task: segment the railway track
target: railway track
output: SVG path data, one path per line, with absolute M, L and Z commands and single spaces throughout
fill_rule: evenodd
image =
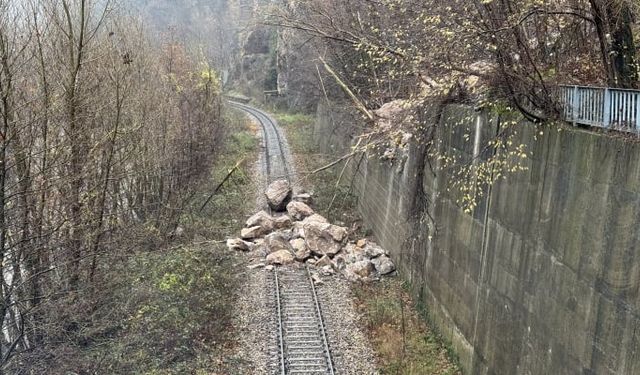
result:
M 336 375 L 328 339 L 326 325 L 317 291 L 307 267 L 301 268 L 280 269 L 275 267 L 270 284 L 273 297 L 273 307 L 276 318 L 275 337 L 277 358 L 274 362 L 278 365 L 273 367 L 273 373 L 283 375 Z M 288 162 L 286 144 L 275 121 L 267 114 L 253 107 L 238 102 L 230 102 L 232 106 L 254 117 L 261 125 L 264 143 L 265 172 L 269 183 L 279 179 L 290 179 L 293 174 L 293 169 Z
M 261 126 L 264 143 L 264 148 L 265 172 L 268 184 L 276 180 L 285 179 L 290 182 L 293 175 L 293 168 L 289 165 L 287 155 L 287 147 L 281 134 L 277 124 L 269 115 L 253 107 L 237 102 L 229 102 L 233 107 L 242 111 L 255 118 Z

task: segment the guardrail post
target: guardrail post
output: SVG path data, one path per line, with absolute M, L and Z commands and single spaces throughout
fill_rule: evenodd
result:
M 612 103 L 611 102 L 611 93 L 609 88 L 605 88 L 604 91 L 603 106 L 603 127 L 608 128 L 609 128 L 610 124 L 611 112 Z
M 574 86 L 573 90 L 572 107 L 572 121 L 574 126 L 578 125 L 577 124 L 578 117 L 577 115 L 579 106 L 578 93 L 579 91 L 578 86 Z

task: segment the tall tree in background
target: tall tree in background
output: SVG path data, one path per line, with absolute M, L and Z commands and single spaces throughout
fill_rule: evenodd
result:
M 637 51 L 633 33 L 634 23 L 639 15 L 634 13 L 637 9 L 637 4 L 634 10 L 632 0 L 590 0 L 594 23 L 597 31 L 602 57 L 602 61 L 606 71 L 609 85 L 616 87 L 631 88 L 637 88 L 639 71 Z

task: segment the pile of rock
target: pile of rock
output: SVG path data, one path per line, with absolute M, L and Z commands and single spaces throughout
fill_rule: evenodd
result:
M 294 195 L 288 182 L 283 180 L 272 183 L 265 193 L 269 206 L 274 211 L 283 213 L 274 215 L 261 211 L 252 216 L 247 220 L 239 238 L 227 240 L 227 245 L 231 250 L 255 253 L 264 261 L 253 266 L 256 267 L 305 263 L 316 268 L 322 274 L 328 276 L 339 272 L 351 280 L 374 279 L 381 275 L 388 275 L 395 272 L 395 266 L 389 257 L 387 252 L 372 242 L 362 239 L 356 242 L 350 240 L 350 234 L 347 228 L 329 223 L 325 218 L 318 214 L 309 206 L 312 197 L 308 194 Z

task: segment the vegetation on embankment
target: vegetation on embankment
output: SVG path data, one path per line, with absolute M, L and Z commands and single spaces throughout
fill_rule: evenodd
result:
M 333 161 L 329 156 L 320 153 L 312 138 L 314 117 L 298 113 L 278 113 L 274 116 L 285 132 L 290 148 L 296 163 L 301 185 L 306 189 L 314 192 L 315 208 L 332 222 L 352 223 L 359 222 L 356 212 L 357 210 L 355 198 L 349 184 L 351 176 L 344 174 L 342 184 L 337 184 L 340 173 L 344 164 L 342 163 L 330 168 L 311 174 L 310 172 L 320 169 Z
M 454 352 L 443 342 L 439 334 L 426 323 L 425 316 L 411 298 L 402 281 L 398 279 L 387 279 L 371 284 L 351 284 L 356 307 L 363 319 L 362 324 L 378 357 L 378 365 L 382 374 L 412 375 L 435 374 L 460 374 Z M 334 221 L 342 221 L 345 225 L 359 228 L 359 234 L 363 236 L 369 235 L 371 231 L 361 227 L 361 222 L 357 210 L 357 199 L 350 187 L 351 174 L 344 173 L 341 183 L 337 184 L 343 168 L 343 163 L 314 174 L 306 174 L 336 161 L 329 156 L 320 153 L 313 140 L 313 128 L 314 118 L 308 115 L 281 113 L 275 116 L 285 131 L 299 171 L 304 178 L 302 186 L 314 191 L 314 208 Z
M 234 255 L 227 252 L 223 240 L 229 235 L 239 230 L 242 224 L 236 219 L 245 215 L 253 204 L 245 198 L 256 193 L 250 170 L 258 152 L 254 128 L 242 117 L 229 114 L 224 120 L 228 127 L 220 152 L 220 156 L 210 168 L 210 176 L 194 189 L 195 195 L 181 216 L 179 233 L 169 242 L 154 248 L 132 247 L 128 253 L 111 257 L 111 266 L 99 288 L 83 295 L 81 311 L 86 320 L 78 323 L 79 331 L 67 340 L 53 344 L 42 351 L 47 357 L 36 355 L 30 356 L 29 368 L 38 373 L 193 374 L 226 373 L 224 366 L 224 353 L 232 347 L 231 315 L 236 287 L 239 281 L 236 277 Z M 202 205 L 238 161 L 245 160 L 202 210 Z M 148 234 L 151 243 L 155 242 L 152 234 Z

